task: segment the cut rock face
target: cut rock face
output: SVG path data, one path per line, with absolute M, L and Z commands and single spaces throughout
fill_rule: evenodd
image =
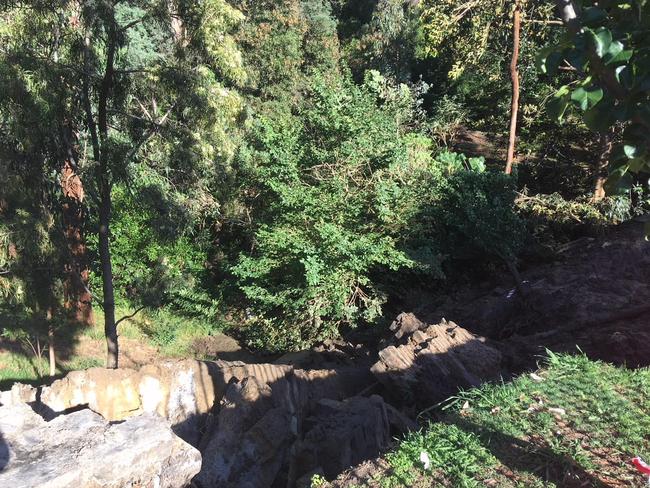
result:
M 412 314 L 401 314 L 391 326 L 391 330 L 395 331 L 391 344 L 379 351 L 379 360 L 370 369 L 379 382 L 385 386 L 394 398 L 403 403 L 414 403 L 421 407 L 427 407 L 444 400 L 455 393 L 460 388 L 467 388 L 498 377 L 501 370 L 501 352 L 485 343 L 485 339 L 477 337 L 452 322 L 444 321 L 435 325 L 428 325 L 420 321 Z
M 375 457 L 377 453 L 389 446 L 391 438 L 389 417 L 386 405 L 381 397 L 374 395 L 370 397 L 353 397 L 343 402 L 325 399 L 321 400 L 305 423 L 305 433 L 302 440 L 296 442 L 293 449 L 292 469 L 299 478 L 306 479 L 313 473 L 324 473 L 327 479 L 335 478 L 342 471 L 361 462 Z
M 131 418 L 124 422 L 112 425 L 99 415 L 87 409 L 60 416 L 48 423 L 25 404 L 0 407 L 0 429 L 3 438 L 0 442 L 0 487 L 19 487 L 78 488 L 82 487 L 105 488 L 144 487 L 181 488 L 188 485 L 201 466 L 200 452 L 174 434 L 166 421 L 159 416 L 146 414 Z

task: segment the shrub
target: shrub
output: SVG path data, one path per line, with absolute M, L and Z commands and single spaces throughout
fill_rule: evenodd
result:
M 347 78 L 331 80 L 318 75 L 296 115 L 259 118 L 252 131 L 249 145 L 240 153 L 240 163 L 248 181 L 254 182 L 244 193 L 254 196 L 250 202 L 255 220 L 253 251 L 241 255 L 233 271 L 249 306 L 247 337 L 249 344 L 273 350 L 301 347 L 336 334 L 341 323 L 355 325 L 359 320 L 372 321 L 380 315 L 385 293 L 371 281 L 371 273 L 378 269 L 390 271 L 413 267 L 415 263 L 397 244 L 405 227 L 418 210 L 418 193 L 435 187 L 439 174 L 428 155 L 429 150 L 422 138 L 407 133 L 401 124 L 409 118 L 410 91 L 403 85 L 388 93 L 373 88 L 379 86 L 376 73 L 371 82 L 358 87 Z
M 542 194 L 530 196 L 524 193 L 517 200 L 517 206 L 518 212 L 526 221 L 531 233 L 542 241 L 557 242 L 565 242 L 586 235 L 594 235 L 603 231 L 607 226 L 614 225 L 635 216 L 646 213 L 650 207 L 645 189 L 638 186 L 633 188 L 631 192 L 626 195 L 609 196 L 597 202 L 593 202 L 592 197 L 584 196 L 571 200 L 563 198 L 560 194 L 556 193 L 546 195 Z

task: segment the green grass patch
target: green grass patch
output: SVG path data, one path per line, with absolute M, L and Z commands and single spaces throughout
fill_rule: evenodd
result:
M 26 351 L 22 352 L 18 351 L 3 351 L 0 355 L 0 390 L 10 389 L 13 383 L 18 382 L 30 384 L 41 384 L 50 380 L 49 373 L 49 364 L 46 352 L 45 356 L 39 357 Z M 62 361 L 57 361 L 56 368 L 57 377 L 64 375 L 70 371 L 86 369 L 93 367 L 100 367 L 104 366 L 104 361 L 100 358 L 74 356 Z
M 203 320 L 194 319 L 180 316 L 164 309 L 155 311 L 140 315 L 136 322 L 139 329 L 154 346 L 158 347 L 162 355 L 176 357 L 182 356 L 186 357 L 192 355 L 192 345 L 197 338 L 208 336 L 220 331 L 224 328 L 220 322 L 213 323 Z
M 121 321 L 118 326 L 118 332 L 121 337 L 133 339 L 146 339 L 146 335 L 143 330 L 147 319 L 146 312 L 143 310 L 133 317 Z M 104 329 L 104 314 L 101 308 L 95 306 L 94 310 L 95 324 L 91 327 L 87 327 L 82 329 L 81 333 L 95 340 L 102 340 L 105 338 Z M 135 311 L 126 307 L 118 306 L 115 311 L 116 321 L 122 317 L 130 315 Z
M 550 353 L 545 365 L 535 376 L 524 375 L 508 383 L 487 385 L 461 393 L 447 402 L 437 413 L 437 421 L 403 439 L 395 450 L 384 457 L 389 467 L 368 480 L 366 486 L 394 487 L 399 486 L 438 486 L 461 487 L 490 486 L 506 487 L 623 486 L 643 486 L 644 480 L 628 463 L 635 454 L 650 459 L 650 369 L 629 370 L 590 360 L 583 355 L 557 355 Z M 430 459 L 430 467 L 426 470 L 421 460 L 422 452 Z

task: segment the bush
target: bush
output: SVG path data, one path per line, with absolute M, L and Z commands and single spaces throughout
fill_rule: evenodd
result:
M 440 237 L 444 243 L 444 247 L 452 258 L 475 259 L 479 260 L 494 259 L 510 262 L 515 259 L 523 243 L 525 226 L 514 210 L 515 182 L 513 178 L 500 172 L 470 170 L 456 172 L 449 177 L 439 209 L 440 216 L 443 223 L 444 231 Z
M 247 305 L 244 333 L 248 345 L 273 351 L 302 348 L 339 333 L 340 326 L 374 322 L 381 317 L 387 281 L 404 280 L 407 272 L 441 279 L 441 256 L 512 260 L 520 247 L 523 226 L 513 211 L 514 188 L 512 178 L 485 170 L 484 160 L 444 151 L 434 159 L 429 138 L 405 128 L 416 106 L 408 87 L 389 87 L 377 73 L 371 73 L 360 87 L 346 78 L 332 80 L 317 76 L 296 113 L 258 118 L 251 131 L 248 144 L 238 155 L 242 181 L 249 183 L 244 189 L 253 222 L 251 252 L 242 252 L 232 271 Z
M 188 224 L 189 218 L 179 203 L 163 199 L 153 188 L 146 200 L 136 201 L 125 187 L 117 186 L 113 198 L 115 208 L 112 227 L 112 258 L 117 299 L 124 305 L 144 305 L 151 308 L 157 308 L 164 305 L 182 315 L 190 317 L 215 318 L 220 304 L 209 292 L 206 287 L 208 275 L 205 265 L 207 258 L 207 243 Z M 101 289 L 99 269 L 95 269 L 92 277 L 95 290 Z M 93 249 L 97 238 L 94 233 L 89 238 Z M 163 220 L 160 215 L 167 215 Z
M 274 350 L 299 348 L 336 334 L 341 324 L 354 324 L 361 320 L 371 322 L 381 315 L 384 293 L 371 281 L 371 273 L 378 269 L 390 271 L 413 267 L 417 264 L 396 244 L 420 206 L 416 195 L 424 188 L 428 191 L 437 186 L 439 173 L 429 155 L 429 149 L 421 137 L 407 133 L 400 124 L 408 119 L 412 99 L 406 86 L 399 87 L 387 93 L 374 87 L 381 86 L 375 73 L 370 82 L 358 87 L 347 78 L 331 80 L 318 75 L 296 115 L 259 118 L 252 131 L 249 145 L 239 154 L 245 180 L 254 182 L 244 193 L 250 195 L 255 225 L 253 252 L 242 253 L 233 271 L 249 306 L 246 334 L 249 345 Z
M 595 235 L 601 232 L 608 226 L 617 224 L 632 217 L 646 213 L 650 207 L 645 190 L 640 187 L 636 187 L 627 195 L 609 196 L 597 202 L 593 202 L 591 197 L 585 196 L 570 200 L 563 198 L 560 194 L 556 193 L 546 195 L 542 194 L 530 196 L 526 194 L 521 195 L 517 201 L 518 213 L 525 219 L 532 234 L 542 241 L 552 244 L 556 242 L 563 242 L 587 235 Z

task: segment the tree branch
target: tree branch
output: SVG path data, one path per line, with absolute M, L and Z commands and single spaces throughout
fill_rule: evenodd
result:
M 141 311 L 146 307 L 143 305 L 136 309 L 132 314 L 126 315 L 120 318 L 120 319 L 115 322 L 115 326 L 117 327 L 122 321 L 127 320 L 134 317 L 135 315 Z

